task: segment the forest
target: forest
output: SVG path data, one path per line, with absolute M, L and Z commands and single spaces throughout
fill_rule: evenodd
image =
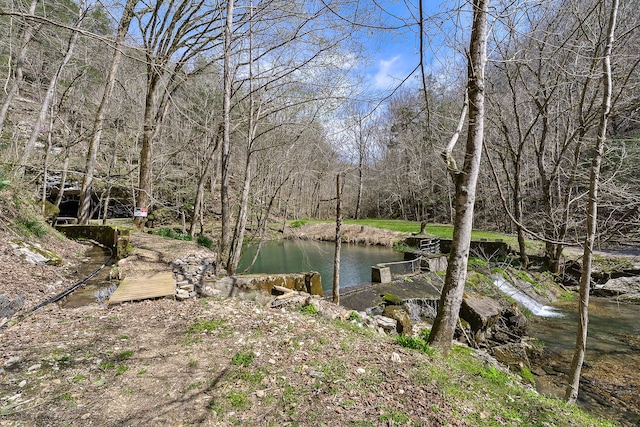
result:
M 331 218 L 335 216 L 336 175 L 344 176 L 342 192 L 343 215 L 354 218 L 395 218 L 451 224 L 455 214 L 455 185 L 448 161 L 463 163 L 465 154 L 459 147 L 443 157 L 454 134 L 466 139 L 465 118 L 468 46 L 473 7 L 468 1 L 451 1 L 428 7 L 421 1 L 385 7 L 348 0 L 329 1 L 131 0 L 124 2 L 1 0 L 0 76 L 4 85 L 0 94 L 0 181 L 20 187 L 42 201 L 43 214 L 55 204 L 59 216 L 77 218 L 79 222 L 116 217 L 132 217 L 135 209 L 148 209 L 155 222 L 182 222 L 187 234 L 207 234 L 218 243 L 230 271 L 236 267 L 243 240 L 263 236 L 269 224 L 304 218 Z M 544 241 L 547 265 L 556 270 L 563 247 L 580 243 L 587 232 L 585 206 L 588 201 L 592 156 L 598 133 L 604 89 L 602 61 L 608 44 L 609 4 L 605 0 L 494 1 L 488 6 L 487 59 L 483 89 L 485 98 L 484 139 L 473 218 L 474 227 L 518 234 L 522 260 L 526 263 L 526 237 Z M 611 50 L 611 103 L 603 148 L 595 245 L 601 248 L 637 245 L 640 202 L 636 167 L 640 153 L 636 143 L 640 83 L 638 11 L 630 1 L 620 3 Z M 370 46 L 393 36 L 417 47 L 414 70 L 386 91 L 372 90 L 361 67 L 372 61 Z

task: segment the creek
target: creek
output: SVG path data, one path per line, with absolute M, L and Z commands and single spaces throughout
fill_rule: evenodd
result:
M 333 284 L 333 263 L 335 247 L 335 243 L 306 240 L 273 240 L 275 241 L 264 241 L 257 259 L 251 269 L 246 273 L 290 273 L 310 271 L 320 272 L 324 293 L 331 292 Z M 340 280 L 340 288 L 343 289 L 371 281 L 371 267 L 379 263 L 399 261 L 403 260 L 403 254 L 387 247 L 342 244 L 341 249 Z M 238 270 L 240 272 L 244 271 L 251 261 L 257 246 L 250 246 L 241 260 Z
M 85 306 L 96 303 L 104 307 L 104 302 L 115 290 L 117 286 L 113 282 L 109 281 L 109 274 L 110 266 L 107 265 L 94 276 L 89 279 L 85 284 L 74 291 L 64 299 L 61 305 L 66 308 L 72 308 Z M 77 276 L 83 278 L 88 276 L 101 267 L 103 263 L 110 258 L 110 250 L 96 245 L 92 245 L 85 254 L 86 260 L 78 266 Z
M 589 307 L 589 317 L 587 347 L 579 394 L 579 405 L 590 411 L 615 419 L 622 424 L 635 426 L 640 424 L 640 348 L 640 307 L 608 299 L 591 297 Z M 575 345 L 578 321 L 577 302 L 555 304 L 562 317 L 537 317 L 530 322 L 528 334 L 543 343 L 545 351 L 542 358 L 532 361 L 532 370 L 536 376 L 538 392 L 562 398 L 566 387 L 566 374 L 569 369 Z

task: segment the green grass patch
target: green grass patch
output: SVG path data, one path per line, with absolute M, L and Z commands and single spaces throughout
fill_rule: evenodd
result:
M 192 238 L 189 234 L 177 232 L 174 229 L 170 228 L 161 228 L 156 231 L 156 234 L 162 237 L 178 240 L 189 241 L 193 240 L 192 239 Z
M 526 382 L 531 379 L 530 373 L 524 370 L 519 375 L 501 370 L 477 357 L 473 354 L 473 350 L 467 347 L 454 345 L 447 357 L 434 356 L 429 362 L 419 362 L 411 373 L 415 382 L 421 384 L 430 384 L 438 389 L 453 405 L 464 404 L 471 411 L 466 415 L 460 417 L 469 425 L 484 427 L 504 425 L 551 426 L 579 425 L 600 426 L 614 426 L 612 422 L 594 417 L 579 410 L 576 406 L 568 405 L 558 399 L 542 397 L 523 384 L 523 378 Z
M 47 234 L 47 226 L 40 221 L 36 220 L 25 219 L 18 222 L 18 224 L 23 231 L 24 235 L 28 237 L 32 236 L 41 237 Z
M 309 220 L 301 219 L 297 219 L 299 220 L 294 220 L 289 223 L 291 224 L 289 224 L 291 228 L 298 228 L 309 222 Z
M 316 315 L 318 314 L 318 310 L 314 305 L 310 304 L 309 305 L 301 306 L 300 308 L 300 312 L 304 314 L 311 315 Z
M 202 320 L 196 323 L 189 325 L 188 330 L 189 333 L 193 333 L 210 332 L 215 331 L 219 329 L 226 329 L 225 321 L 223 320 L 209 319 L 211 320 Z
M 132 357 L 134 353 L 132 350 L 126 350 L 116 355 L 116 359 L 120 361 L 123 361 L 128 359 Z
M 404 347 L 420 351 L 430 356 L 434 356 L 437 352 L 437 350 L 429 346 L 427 342 L 428 335 L 428 331 L 426 329 L 423 333 L 427 331 L 426 336 L 422 334 L 418 337 L 410 337 L 403 335 L 398 335 L 396 338 L 396 343 Z
M 237 352 L 232 358 L 231 362 L 233 365 L 246 367 L 250 365 L 252 362 L 255 355 L 252 351 L 248 351 L 250 352 Z
M 129 370 L 129 366 L 124 364 L 123 365 L 119 365 L 116 371 L 116 376 L 122 375 L 127 371 Z

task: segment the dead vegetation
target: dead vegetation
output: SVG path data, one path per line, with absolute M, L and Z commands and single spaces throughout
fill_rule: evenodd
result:
M 378 245 L 391 247 L 399 240 L 406 237 L 406 233 L 353 224 L 343 224 L 342 229 L 342 243 L 365 245 Z M 285 233 L 285 238 L 294 239 L 329 241 L 335 241 L 335 223 L 329 223 L 311 222 L 292 228 L 288 228 Z

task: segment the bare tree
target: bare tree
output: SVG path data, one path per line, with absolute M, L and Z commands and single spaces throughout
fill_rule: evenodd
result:
M 333 278 L 333 303 L 338 304 L 340 303 L 340 273 L 341 251 L 342 225 L 343 218 L 342 215 L 342 202 L 341 198 L 342 194 L 342 174 L 340 173 L 336 175 L 336 221 L 335 244 Z
M 448 354 L 452 343 L 463 295 L 467 271 L 467 266 L 471 236 L 477 178 L 479 173 L 484 134 L 484 77 L 486 57 L 489 0 L 473 0 L 473 18 L 468 59 L 468 78 L 469 114 L 468 134 L 463 169 L 451 168 L 451 173 L 456 185 L 456 196 L 453 238 L 447 271 L 436 318 L 428 342 L 444 354 Z
M 612 91 L 612 79 L 611 54 L 613 47 L 617 16 L 618 12 L 619 0 L 612 0 L 608 24 L 607 39 L 602 62 L 603 75 L 602 80 L 603 91 L 602 95 L 601 114 L 598 127 L 597 136 L 593 150 L 590 174 L 590 185 L 586 213 L 587 221 L 586 225 L 587 233 L 585 237 L 583 248 L 583 268 L 580 280 L 580 288 L 579 311 L 580 316 L 574 353 L 569 374 L 569 381 L 565 396 L 566 402 L 573 403 L 577 400 L 581 370 L 583 364 L 586 348 L 588 324 L 588 310 L 594 241 L 596 233 L 598 201 L 598 192 L 600 176 L 600 172 L 607 133 L 607 123 L 611 111 Z
M 23 21 L 22 38 L 18 51 L 15 57 L 15 62 L 13 72 L 13 76 L 7 96 L 0 110 L 0 132 L 2 132 L 7 113 L 15 97 L 19 92 L 19 88 L 23 78 L 23 69 L 27 56 L 27 47 L 33 36 L 35 22 Z M 34 15 L 37 4 L 37 0 L 32 0 L 29 7 L 28 15 Z
M 119 23 L 114 43 L 114 51 L 99 106 L 95 116 L 92 134 L 86 159 L 84 176 L 80 194 L 80 199 L 78 215 L 78 223 L 83 224 L 88 223 L 90 218 L 91 198 L 94 173 L 105 120 L 105 116 L 107 105 L 112 94 L 116 78 L 122 55 L 122 45 L 127 34 L 129 26 L 133 18 L 134 11 L 138 0 L 127 0 L 124 7 Z
M 59 80 L 63 70 L 73 56 L 73 51 L 76 45 L 79 35 L 79 30 L 82 22 L 87 12 L 84 2 L 79 5 L 78 16 L 74 28 L 68 41 L 64 57 L 63 58 L 49 82 L 48 88 L 41 106 L 40 111 L 33 126 L 30 137 L 26 143 L 17 168 L 15 169 L 17 177 L 22 177 L 26 165 L 35 147 L 37 139 L 41 132 L 41 128 L 57 90 Z
M 150 7 L 148 13 L 138 15 L 139 30 L 143 40 L 146 66 L 146 83 L 142 141 L 140 150 L 139 187 L 136 199 L 136 207 L 148 208 L 152 198 L 154 149 L 154 144 L 160 132 L 161 125 L 169 109 L 172 94 L 193 74 L 197 74 L 207 63 L 196 68 L 193 60 L 206 54 L 217 46 L 221 33 L 218 22 L 222 12 L 218 4 L 210 4 L 203 0 L 194 1 L 186 0 L 172 1 L 167 4 L 159 0 Z M 137 227 L 142 228 L 147 220 L 143 217 L 137 217 L 134 222 Z

